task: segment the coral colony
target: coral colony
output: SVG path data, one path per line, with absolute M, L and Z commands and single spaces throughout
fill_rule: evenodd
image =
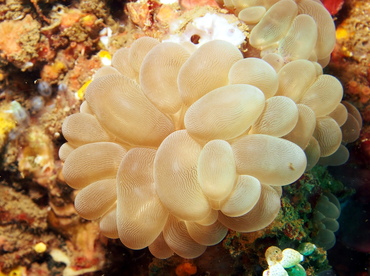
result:
M 319 0 L 168 0 L 103 1 L 97 0 L 56 1 L 31 1 L 13 0 L 0 3 L 0 164 L 0 276 L 19 275 L 179 275 L 331 275 L 338 272 L 347 275 L 366 273 L 368 266 L 367 256 L 351 255 L 369 252 L 369 195 L 368 182 L 370 165 L 370 93 L 368 73 L 369 55 L 368 33 L 370 2 L 361 0 L 350 0 L 342 9 L 335 29 L 332 19 Z M 333 16 L 344 0 L 322 1 Z
M 86 90 L 85 99 L 78 113 L 67 117 L 63 124 L 63 134 L 67 141 L 60 149 L 59 156 L 64 161 L 63 174 L 68 185 L 80 191 L 75 200 L 76 209 L 83 218 L 99 221 L 101 233 L 111 238 L 119 238 L 124 245 L 132 249 L 148 248 L 156 258 L 167 258 L 175 253 L 184 258 L 200 257 L 208 246 L 220 243 L 230 229 L 240 232 L 251 232 L 266 228 L 276 217 L 280 208 L 281 187 L 292 183 L 317 164 L 340 165 L 348 160 L 348 151 L 344 144 L 357 140 L 361 126 L 361 118 L 357 110 L 347 102 L 342 102 L 343 90 L 339 81 L 321 70 L 328 64 L 335 41 L 335 29 L 331 16 L 319 2 L 313 0 L 247 1 L 221 1 L 220 5 L 235 14 L 239 18 L 231 20 L 228 15 L 212 12 L 190 22 L 177 21 L 171 28 L 178 29 L 162 41 L 149 37 L 138 38 L 129 48 L 123 48 L 114 53 L 111 66 L 105 66 L 98 70 Z M 272 248 L 281 259 L 275 260 L 267 252 L 269 268 L 263 275 L 287 275 L 286 269 L 294 266 L 301 267 L 302 255 L 294 250 Z M 331 196 L 323 196 L 316 210 L 336 223 L 338 208 Z M 335 215 L 325 214 L 324 204 L 333 205 Z M 295 259 L 287 264 L 289 258 Z

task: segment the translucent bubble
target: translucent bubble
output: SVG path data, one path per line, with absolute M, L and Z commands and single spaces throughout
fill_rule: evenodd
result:
M 41 110 L 44 106 L 45 105 L 45 101 L 43 97 L 41 96 L 36 96 L 31 99 L 31 108 L 32 112 L 37 112 Z
M 42 95 L 43 97 L 47 97 L 51 96 L 52 92 L 52 88 L 51 86 L 48 82 L 44 81 L 39 81 L 37 84 L 37 90 L 41 96 Z
M 11 112 L 19 125 L 27 125 L 29 122 L 29 115 L 27 111 L 16 101 L 12 101 L 11 104 Z

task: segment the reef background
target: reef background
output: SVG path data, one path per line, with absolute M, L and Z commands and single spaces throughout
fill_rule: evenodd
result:
M 217 6 L 213 1 L 182 0 L 180 4 L 164 5 L 152 0 L 126 3 L 118 0 L 106 1 L 2 0 L 0 4 L 0 233 L 0 275 L 219 275 L 260 275 L 267 266 L 264 255 L 265 249 L 272 245 L 296 248 L 303 242 L 311 242 L 317 230 L 312 222 L 313 210 L 320 195 L 328 191 L 338 197 L 343 206 L 336 246 L 327 252 L 319 248 L 302 263 L 308 275 L 369 275 L 370 263 L 370 207 L 368 202 L 370 197 L 370 84 L 370 4 L 367 0 L 325 1 L 326 5 L 334 16 L 337 28 L 337 44 L 332 56 L 332 60 L 325 72 L 334 75 L 342 82 L 345 92 L 344 99 L 355 105 L 362 113 L 364 124 L 360 139 L 349 147 L 351 154 L 349 162 L 342 166 L 329 169 L 318 167 L 301 177 L 299 181 L 284 188 L 282 207 L 278 219 L 267 228 L 254 233 L 242 234 L 230 232 L 223 242 L 207 249 L 202 256 L 193 260 L 185 260 L 176 256 L 166 260 L 159 260 L 152 257 L 148 250 L 135 251 L 125 248 L 118 240 L 110 240 L 100 235 L 96 223 L 84 220 L 77 215 L 73 206 L 75 192 L 64 183 L 57 152 L 64 139 L 61 133 L 61 124 L 64 118 L 78 110 L 84 91 L 96 68 L 100 67 L 119 48 L 130 44 L 139 37 L 146 35 L 161 38 L 166 32 L 170 21 L 178 17 L 182 10 L 190 10 L 199 5 Z

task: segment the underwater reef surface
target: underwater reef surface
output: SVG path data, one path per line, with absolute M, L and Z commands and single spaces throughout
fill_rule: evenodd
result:
M 202 256 L 190 260 L 176 256 L 163 260 L 154 258 L 147 249 L 137 251 L 126 248 L 120 241 L 107 239 L 99 233 L 98 223 L 85 220 L 77 215 L 73 203 L 76 193 L 64 181 L 61 171 L 63 164 L 58 157 L 58 149 L 65 141 L 61 129 L 63 119 L 78 111 L 86 88 L 96 69 L 110 63 L 111 55 L 121 47 L 131 45 L 138 37 L 147 36 L 161 38 L 168 32 L 169 24 L 188 9 L 190 19 L 204 15 L 205 11 L 196 7 L 202 5 L 205 10 L 217 7 L 215 1 L 181 1 L 181 7 L 178 3 L 164 4 L 152 0 L 126 3 L 119 1 L 14 1 L 0 2 L 0 151 L 0 275 L 221 275 L 261 275 L 268 267 L 264 251 L 271 246 L 299 250 L 303 254 L 302 244 L 313 243 L 318 246 L 300 262 L 307 275 L 367 275 L 370 268 L 369 198 L 370 172 L 370 38 L 368 33 L 370 6 L 367 0 L 325 1 L 334 7 L 337 40 L 331 61 L 323 71 L 338 78 L 344 87 L 345 99 L 360 110 L 363 120 L 363 128 L 359 139 L 348 146 L 351 154 L 348 163 L 338 167 L 316 167 L 293 184 L 283 188 L 282 207 L 276 220 L 266 228 L 257 232 L 242 234 L 230 230 L 221 243 L 208 248 Z M 314 217 L 319 205 L 329 193 L 338 198 L 340 204 L 339 231 L 328 235 L 336 237 L 335 246 L 328 250 L 323 249 L 328 245 L 318 239 L 320 227 Z M 305 275 L 300 272 L 288 271 L 292 275 Z

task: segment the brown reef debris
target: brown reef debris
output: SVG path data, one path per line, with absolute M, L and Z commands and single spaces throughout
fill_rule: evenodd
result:
M 38 55 L 37 50 L 37 45 L 40 39 L 40 31 L 39 33 L 40 26 L 39 22 L 33 19 L 31 15 L 27 14 L 22 20 L 7 20 L 0 23 L 0 35 L 1 39 L 0 41 L 1 59 L 3 59 L 3 63 L 9 62 L 14 64 L 17 67 L 26 70 L 33 66 L 33 61 Z
M 350 0 L 345 8 L 345 12 L 349 15 L 341 21 L 337 28 L 336 34 L 337 38 L 337 43 L 332 56 L 332 60 L 329 66 L 329 70 L 340 79 L 345 88 L 346 98 L 354 101 L 362 113 L 365 124 L 369 125 L 370 121 L 370 72 L 369 68 L 370 62 L 370 45 L 369 30 L 370 20 L 369 16 L 370 10 L 370 3 L 365 0 Z
M 99 243 L 95 244 L 99 237 L 96 231 L 94 224 L 85 224 L 76 231 L 76 227 L 71 227 L 69 233 L 72 238 L 70 242 L 62 237 L 56 232 L 51 230 L 47 219 L 48 213 L 53 212 L 48 206 L 39 206 L 28 196 L 16 191 L 12 188 L 6 186 L 4 182 L 0 182 L 0 192 L 2 199 L 0 203 L 0 272 L 7 273 L 22 267 L 24 271 L 22 275 L 50 275 L 50 273 L 62 274 L 68 264 L 68 270 L 76 273 L 72 275 L 81 275 L 76 271 L 94 267 L 94 271 L 99 270 L 104 262 L 102 249 Z M 64 259 L 58 258 L 58 254 L 64 256 Z
M 105 42 L 109 41 L 108 31 L 101 33 L 104 28 L 114 29 L 118 33 L 124 32 L 125 28 L 117 28 L 118 24 L 113 18 L 109 7 L 103 1 L 78 1 L 69 6 L 66 2 L 22 1 L 0 1 L 0 4 L 0 80 L 0 148 L 2 153 L 0 157 L 0 275 L 79 275 L 101 270 L 105 263 L 105 249 L 106 239 L 101 236 L 95 223 L 87 222 L 76 215 L 73 203 L 75 194 L 65 186 L 60 174 L 61 162 L 57 157 L 57 152 L 63 138 L 60 133 L 62 121 L 67 115 L 76 112 L 81 102 L 76 93 L 91 76 L 94 69 L 102 66 L 102 56 L 97 54 L 109 45 L 102 43 L 101 38 L 105 36 Z M 121 12 L 114 11 L 116 16 L 122 16 L 123 8 Z

